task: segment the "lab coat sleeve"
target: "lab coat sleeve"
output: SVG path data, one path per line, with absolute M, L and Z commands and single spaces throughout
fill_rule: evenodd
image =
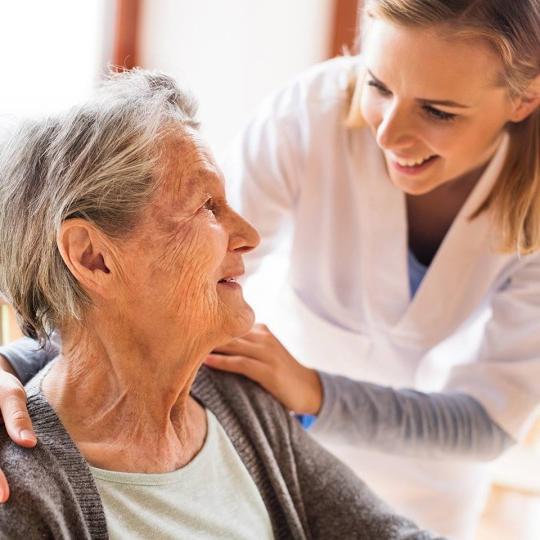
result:
M 265 255 L 271 252 L 278 241 L 283 227 L 291 213 L 299 194 L 299 180 L 302 176 L 303 147 L 301 132 L 294 103 L 295 97 L 295 90 L 289 88 L 282 91 L 263 105 L 257 115 L 234 141 L 221 161 L 226 181 L 227 196 L 231 205 L 258 230 L 261 237 L 261 243 L 258 248 L 245 257 L 247 273 L 252 273 Z
M 43 348 L 35 341 L 26 337 L 0 347 L 0 354 L 6 358 L 15 371 L 20 381 L 25 384 L 39 371 L 49 362 L 58 355 L 61 346 L 59 334 L 53 333 L 50 340 Z
M 323 387 L 323 405 L 318 417 L 310 431 L 316 434 L 324 434 L 326 440 L 403 455 L 439 458 L 451 457 L 463 459 L 484 460 L 493 459 L 515 442 L 493 421 L 479 402 L 464 393 L 424 393 L 409 389 L 397 389 L 354 380 L 322 372 L 320 376 Z
M 454 367 L 450 375 L 447 386 L 448 389 L 467 393 L 478 400 L 497 423 L 516 440 L 520 440 L 529 430 L 540 400 L 540 252 L 523 258 L 520 265 L 507 280 L 506 285 L 495 293 L 492 302 L 492 315 L 487 325 L 477 361 L 472 363 Z

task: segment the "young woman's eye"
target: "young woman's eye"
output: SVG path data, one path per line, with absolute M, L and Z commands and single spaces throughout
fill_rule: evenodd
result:
M 458 115 L 451 113 L 445 112 L 428 105 L 425 105 L 423 108 L 426 113 L 433 118 L 437 120 L 444 121 L 450 121 L 455 119 Z
M 385 87 L 378 82 L 372 79 L 367 81 L 367 85 L 374 88 L 378 91 L 378 93 L 384 96 L 388 96 L 392 93 Z

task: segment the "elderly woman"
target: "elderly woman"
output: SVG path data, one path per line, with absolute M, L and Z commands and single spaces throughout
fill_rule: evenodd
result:
M 317 446 L 281 406 L 253 382 L 200 367 L 206 356 L 215 347 L 250 330 L 254 317 L 236 280 L 243 272 L 242 254 L 258 245 L 258 233 L 226 204 L 222 175 L 197 131 L 193 102 L 165 75 L 139 71 L 112 77 L 93 101 L 61 117 L 27 124 L 3 147 L 0 162 L 0 290 L 16 308 L 24 333 L 45 343 L 54 328 L 62 337 L 61 354 L 27 386 L 29 410 L 40 442 L 33 450 L 15 446 L 3 432 L 0 436 L 0 463 L 13 489 L 10 500 L 0 507 L 1 538 L 258 538 L 425 538 L 430 536 L 392 513 L 345 467 Z

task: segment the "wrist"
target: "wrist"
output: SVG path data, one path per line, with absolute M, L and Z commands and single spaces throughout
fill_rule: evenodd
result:
M 297 411 L 303 414 L 316 415 L 319 413 L 322 406 L 322 395 L 323 397 L 322 384 L 318 372 L 314 369 L 305 368 L 305 378 L 307 390 L 304 397 L 304 403 L 302 407 L 303 411 Z

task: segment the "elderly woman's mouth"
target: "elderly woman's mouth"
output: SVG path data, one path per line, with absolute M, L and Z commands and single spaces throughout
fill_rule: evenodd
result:
M 226 278 L 219 281 L 218 280 L 218 285 L 220 285 L 229 288 L 241 288 L 241 285 L 235 280 L 237 279 L 233 277 L 231 278 Z
M 218 284 L 228 286 L 235 288 L 239 288 L 240 286 L 238 280 L 245 272 L 243 265 L 236 265 L 235 267 L 231 267 L 225 270 L 222 278 L 218 282 Z
M 237 274 L 229 276 L 223 278 L 218 281 L 218 284 L 221 285 L 233 288 L 239 288 L 241 287 L 239 283 L 238 284 L 238 279 L 243 272 Z

